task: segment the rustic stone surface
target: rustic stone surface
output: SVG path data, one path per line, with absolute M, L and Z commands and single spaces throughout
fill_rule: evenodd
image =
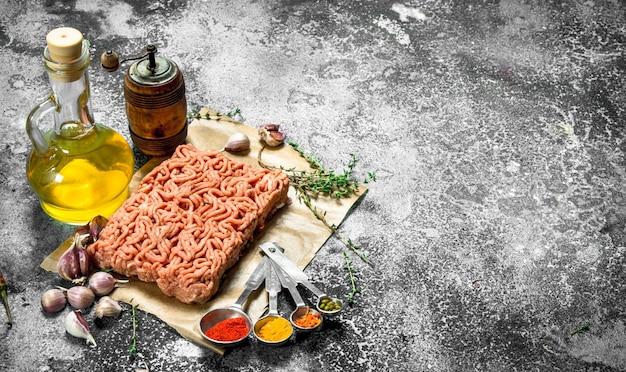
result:
M 237 370 L 246 371 L 396 370 L 401 371 L 534 371 L 626 371 L 626 157 L 626 59 L 625 7 L 622 2 L 569 0 L 563 2 L 471 1 L 430 0 L 421 2 L 187 1 L 72 1 L 20 2 L 0 0 L 1 123 L 0 128 L 0 269 L 8 282 L 15 325 L 0 330 L 0 369 L 10 371 L 86 371 L 99 370 L 130 371 L 147 363 L 153 371 Z M 329 168 L 343 170 L 351 152 L 359 159 L 355 171 L 360 179 L 375 171 L 377 180 L 340 230 L 372 256 L 373 268 L 350 254 L 360 289 L 355 304 L 339 316 L 326 322 L 323 332 L 302 336 L 282 348 L 268 348 L 253 341 L 220 356 L 190 343 L 160 321 L 140 311 L 138 354 L 130 356 L 129 312 L 120 319 L 96 323 L 88 312 L 99 348 L 94 349 L 64 333 L 62 315 L 45 316 L 38 302 L 45 289 L 64 283 L 38 267 L 43 258 L 67 237 L 72 228 L 50 220 L 41 210 L 23 172 L 31 146 L 24 129 L 24 117 L 50 93 L 41 58 L 47 32 L 58 26 L 76 26 L 91 42 L 96 62 L 103 50 L 114 49 L 123 56 L 135 55 L 149 42 L 157 44 L 161 54 L 176 61 L 185 75 L 190 112 L 204 105 L 225 113 L 240 107 L 239 119 L 253 126 L 268 122 L 281 123 L 291 139 L 322 159 Z M 122 88 L 123 71 L 108 74 L 91 64 L 92 103 L 97 119 L 130 139 L 125 118 Z M 328 292 L 348 295 L 342 243 L 331 238 L 306 270 Z M 572 334 L 575 329 L 589 323 L 588 331 Z M 292 305 L 282 296 L 283 312 Z M 139 164 L 147 159 L 137 152 Z

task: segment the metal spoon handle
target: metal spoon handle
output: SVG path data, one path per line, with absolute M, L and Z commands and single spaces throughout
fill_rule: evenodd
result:
M 266 289 L 269 295 L 269 314 L 278 314 L 277 305 L 277 294 L 281 291 L 282 287 L 278 276 L 273 266 L 267 257 L 264 257 L 264 259 L 268 260 L 266 264 L 266 274 L 265 283 Z
M 296 287 L 297 283 L 296 283 L 276 264 L 273 261 L 272 263 L 277 274 L 283 287 L 287 288 L 291 295 L 293 299 L 295 304 L 297 308 L 305 306 L 305 302 L 298 291 Z
M 250 276 L 247 280 L 244 285 L 244 290 L 239 297 L 232 306 L 233 307 L 242 308 L 243 304 L 251 293 L 258 288 L 263 281 L 266 275 L 266 267 L 269 266 L 266 258 L 264 257 L 261 261 L 256 267 Z
M 282 248 L 274 242 L 267 242 L 260 245 L 261 250 L 289 276 L 297 283 L 302 284 L 318 297 L 325 296 L 325 293 L 319 289 L 308 280 L 308 276 L 300 269 L 286 256 L 281 252 Z

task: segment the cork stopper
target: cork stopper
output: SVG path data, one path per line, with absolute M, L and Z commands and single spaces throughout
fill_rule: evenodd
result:
M 82 45 L 83 37 L 81 32 L 76 29 L 69 27 L 60 27 L 62 28 L 57 28 L 49 32 L 46 39 L 51 60 L 56 62 L 65 63 L 71 62 L 81 57 L 82 53 Z

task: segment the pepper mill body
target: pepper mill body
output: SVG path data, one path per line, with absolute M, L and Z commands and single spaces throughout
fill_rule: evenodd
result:
M 155 56 L 156 48 L 149 44 L 148 49 L 148 57 L 133 64 L 129 67 L 124 80 L 124 94 L 126 102 L 126 110 L 131 138 L 135 145 L 145 154 L 155 156 L 164 156 L 173 153 L 177 146 L 185 143 L 187 132 L 187 106 L 184 79 L 182 73 L 174 62 L 165 58 Z
M 29 183 L 39 198 L 42 209 L 51 217 L 61 222 L 78 225 L 85 224 L 98 215 L 108 217 L 115 212 L 128 196 L 128 186 L 134 170 L 134 157 L 128 142 L 118 133 L 105 125 L 94 122 L 91 109 L 90 86 L 87 71 L 89 63 L 89 42 L 83 39 L 80 31 L 70 28 L 59 28 L 50 32 L 47 38 L 48 44 L 44 51 L 44 65 L 48 73 L 52 91 L 50 98 L 33 108 L 26 121 L 26 131 L 33 144 L 26 166 L 26 172 Z M 54 127 L 44 133 L 39 126 L 42 118 L 52 111 Z

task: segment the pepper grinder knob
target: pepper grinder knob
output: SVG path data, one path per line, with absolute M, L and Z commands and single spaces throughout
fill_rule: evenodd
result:
M 108 50 L 101 55 L 101 67 L 105 70 L 111 72 L 116 71 L 119 67 L 120 66 L 119 57 L 117 53 L 111 50 Z

